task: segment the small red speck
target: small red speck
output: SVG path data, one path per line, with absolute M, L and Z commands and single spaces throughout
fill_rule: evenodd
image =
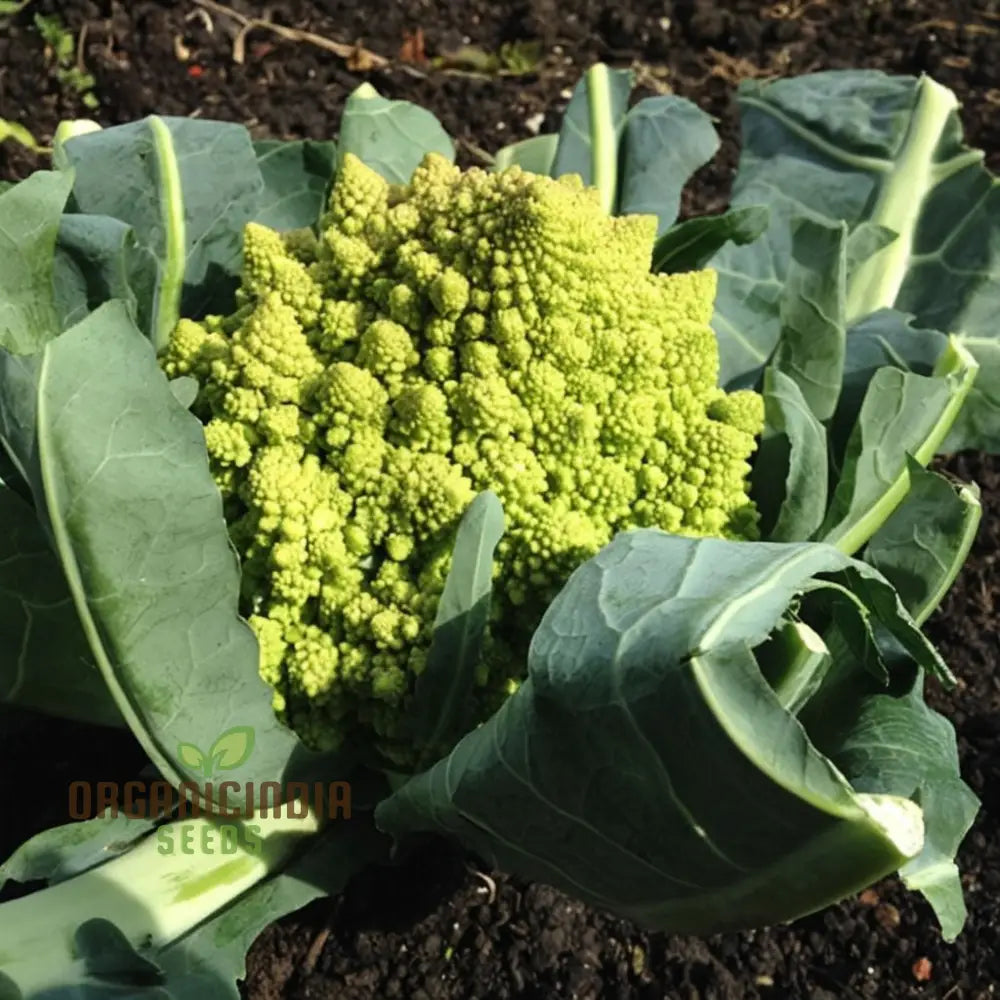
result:
M 913 964 L 911 968 L 912 974 L 918 982 L 926 982 L 930 980 L 932 976 L 933 968 L 932 962 L 926 957 L 919 957 Z
M 191 65 L 188 69 L 188 75 L 193 78 L 201 77 L 204 73 L 204 68 L 199 65 Z

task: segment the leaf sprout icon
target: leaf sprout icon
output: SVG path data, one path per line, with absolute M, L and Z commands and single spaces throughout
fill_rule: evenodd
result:
M 178 748 L 178 757 L 187 767 L 198 770 L 207 778 L 211 778 L 219 771 L 233 770 L 245 763 L 253 751 L 255 740 L 254 728 L 247 726 L 236 726 L 225 731 L 215 740 L 207 754 L 193 743 L 179 743 Z

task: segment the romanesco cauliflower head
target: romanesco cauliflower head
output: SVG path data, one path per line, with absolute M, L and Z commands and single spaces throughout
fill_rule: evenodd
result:
M 749 459 L 764 417 L 761 399 L 754 393 L 719 390 L 717 346 L 710 325 L 716 278 L 710 271 L 667 276 L 649 273 L 656 220 L 646 216 L 608 217 L 577 177 L 554 180 L 513 169 L 497 174 L 461 170 L 430 154 L 406 186 L 392 186 L 349 154 L 342 165 L 318 239 L 284 237 L 256 224 L 246 227 L 244 278 L 235 315 L 179 324 L 163 361 L 168 375 L 196 375 L 212 468 L 226 499 L 231 533 L 244 558 L 244 603 L 261 647 L 261 674 L 275 687 L 277 708 L 310 744 L 327 748 L 369 732 L 386 755 L 406 763 L 405 709 L 425 660 L 458 521 L 477 492 L 493 489 L 504 505 L 508 530 L 498 549 L 490 663 L 480 671 L 479 707 L 486 712 L 505 695 L 543 610 L 574 568 L 623 529 L 648 525 L 684 534 L 753 538 L 757 518 L 745 491 Z

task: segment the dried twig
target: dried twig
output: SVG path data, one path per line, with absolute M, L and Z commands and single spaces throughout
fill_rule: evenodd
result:
M 943 19 L 931 19 L 917 23 L 908 29 L 908 34 L 926 30 L 962 31 L 970 35 L 976 34 L 993 36 L 1000 33 L 1000 29 L 976 23 L 960 23 L 953 20 Z
M 194 20 L 199 20 L 209 34 L 214 34 L 214 24 L 208 11 L 202 7 L 198 7 L 190 12 L 185 16 L 185 23 Z
M 492 165 L 496 158 L 484 148 L 468 140 L 458 136 L 455 140 L 456 144 L 463 147 L 473 156 L 485 165 Z
M 761 16 L 774 20 L 795 20 L 801 18 L 811 4 L 800 6 L 797 3 L 775 2 L 761 9 Z
M 635 75 L 636 86 L 648 88 L 658 95 L 669 95 L 675 93 L 669 82 L 670 71 L 668 67 L 644 62 L 637 60 L 633 60 L 631 68 Z
M 306 30 L 287 27 L 264 19 L 248 17 L 233 9 L 213 0 L 192 0 L 198 7 L 220 16 L 227 17 L 241 26 L 233 44 L 232 57 L 235 63 L 242 65 L 245 60 L 246 37 L 252 30 L 264 30 L 292 42 L 308 44 L 332 53 L 340 58 L 362 63 L 367 68 L 384 68 L 391 65 L 390 60 L 360 46 L 339 42 Z
M 465 867 L 468 872 L 483 882 L 481 889 L 488 893 L 488 898 L 487 902 L 489 906 L 495 901 L 497 894 L 497 886 L 495 880 L 485 873 L 479 870 L 469 863 L 466 863 Z
M 89 28 L 89 23 L 84 21 L 80 29 L 77 39 L 75 58 L 76 60 L 75 64 L 77 69 L 81 72 L 86 72 L 85 60 L 85 46 Z
M 734 85 L 744 79 L 765 79 L 779 75 L 775 69 L 760 67 L 745 58 L 731 55 L 716 49 L 709 47 L 705 50 L 711 59 L 711 64 L 709 68 L 709 76 L 721 78 L 730 85 Z
M 302 971 L 307 975 L 311 975 L 314 971 L 324 948 L 331 934 L 331 930 L 328 925 L 319 931 L 310 946 L 302 961 Z

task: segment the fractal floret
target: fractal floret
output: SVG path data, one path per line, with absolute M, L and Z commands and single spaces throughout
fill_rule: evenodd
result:
M 429 154 L 407 185 L 391 185 L 351 155 L 343 163 L 318 235 L 282 235 L 255 224 L 246 228 L 244 277 L 234 315 L 180 323 L 162 362 L 169 376 L 194 375 L 201 385 L 195 410 L 203 420 L 213 472 L 226 499 L 231 535 L 243 559 L 245 612 L 260 641 L 262 675 L 275 688 L 277 707 L 309 744 L 328 748 L 368 732 L 387 756 L 403 755 L 405 708 L 426 658 L 458 521 L 478 491 L 493 490 L 504 504 L 507 528 L 497 552 L 493 644 L 478 681 L 483 708 L 496 703 L 520 669 L 531 630 L 573 569 L 626 528 L 655 526 L 676 533 L 752 539 L 757 519 L 746 492 L 748 462 L 764 417 L 759 395 L 719 390 L 717 346 L 709 324 L 716 285 L 713 271 L 658 276 L 649 272 L 656 222 L 648 216 L 608 217 L 578 178 L 549 179 L 511 168 L 499 174 L 459 169 Z

